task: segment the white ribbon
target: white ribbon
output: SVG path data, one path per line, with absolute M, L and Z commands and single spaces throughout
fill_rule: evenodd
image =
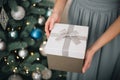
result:
M 70 32 L 65 29 L 64 29 L 60 31 L 60 33 L 56 38 L 56 40 L 60 40 L 64 38 L 70 38 L 75 44 L 79 44 L 81 41 L 79 40 L 86 40 L 86 38 L 78 35 L 80 34 L 75 30 L 71 32 Z

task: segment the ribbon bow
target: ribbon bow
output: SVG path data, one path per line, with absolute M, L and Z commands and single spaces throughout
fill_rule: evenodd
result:
M 79 34 L 76 30 L 71 32 L 70 32 L 65 29 L 64 29 L 62 30 L 61 30 L 59 35 L 57 36 L 56 40 L 60 40 L 64 38 L 68 38 L 72 40 L 75 44 L 79 44 L 81 39 L 81 37 L 77 34 Z

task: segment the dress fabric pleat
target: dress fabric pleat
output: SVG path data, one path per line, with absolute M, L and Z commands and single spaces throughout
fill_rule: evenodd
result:
M 73 0 L 71 5 L 69 11 L 68 19 L 70 24 L 78 25 L 89 26 L 89 35 L 87 44 L 87 48 L 88 48 L 100 37 L 113 22 L 117 19 L 120 14 L 119 8 L 120 4 L 120 0 Z M 93 58 L 90 68 L 84 74 L 80 73 L 76 73 L 70 72 L 67 73 L 67 80 L 120 80 L 120 60 L 120 35 L 118 35 L 118 36 L 106 45 L 103 47 L 98 51 L 96 53 Z

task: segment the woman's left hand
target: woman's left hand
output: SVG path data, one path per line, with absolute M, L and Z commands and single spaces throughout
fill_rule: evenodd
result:
M 90 67 L 92 60 L 93 56 L 95 52 L 89 48 L 86 52 L 84 65 L 83 65 L 82 69 L 82 73 L 85 73 L 88 68 Z

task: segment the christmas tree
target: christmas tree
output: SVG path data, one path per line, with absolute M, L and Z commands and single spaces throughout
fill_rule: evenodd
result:
M 0 0 L 0 65 L 1 63 L 0 70 L 0 80 L 43 80 L 65 80 L 65 72 L 57 71 L 48 69 L 46 54 L 44 53 L 43 49 L 46 43 L 46 38 L 44 30 L 45 22 L 50 15 L 51 15 L 53 6 L 54 6 L 54 3 L 48 0 Z

